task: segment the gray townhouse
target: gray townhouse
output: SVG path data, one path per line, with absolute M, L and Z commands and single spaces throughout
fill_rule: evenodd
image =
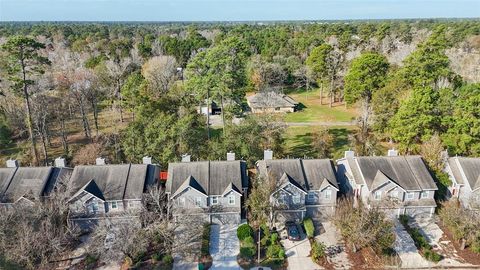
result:
M 142 164 L 116 164 L 114 165 L 106 164 L 104 159 L 98 158 L 95 165 L 82 165 L 76 166 L 73 170 L 70 180 L 69 190 L 70 198 L 68 201 L 70 209 L 72 213 L 72 219 L 96 219 L 108 216 L 118 215 L 127 211 L 137 211 L 141 208 L 143 195 L 149 187 L 158 184 L 160 169 L 157 165 L 151 164 L 151 158 L 145 157 Z
M 434 199 L 434 193 L 438 189 L 421 156 L 398 156 L 397 150 L 391 149 L 386 156 L 355 156 L 354 151 L 346 151 L 344 158 L 337 160 L 337 168 L 340 181 L 340 189 L 342 193 L 352 196 L 356 204 L 360 201 L 368 207 L 377 207 L 383 210 L 392 216 L 398 216 L 404 214 L 412 216 L 431 216 L 434 212 L 436 207 L 436 203 Z
M 169 163 L 168 168 L 168 174 L 166 184 L 166 192 L 172 203 L 172 214 L 175 220 L 181 220 L 182 216 L 197 216 L 205 220 L 205 222 L 223 224 L 240 224 L 242 217 L 242 205 L 248 189 L 248 175 L 246 161 L 235 160 L 235 153 L 227 153 L 227 161 L 204 161 L 190 162 L 190 156 L 182 156 L 182 162 L 173 163 Z
M 48 197 L 59 182 L 66 183 L 68 180 L 72 172 L 72 168 L 66 168 L 64 159 L 56 159 L 56 166 L 34 167 L 20 167 L 18 161 L 14 160 L 7 160 L 7 168 L 0 168 L 0 206 L 9 207 L 16 205 L 31 205 L 40 200 Z
M 259 177 L 267 177 L 274 181 L 275 185 L 275 190 L 271 196 L 270 200 L 275 206 L 271 218 L 273 222 L 296 221 L 300 221 L 307 216 L 319 220 L 324 220 L 335 213 L 337 194 L 339 190 L 336 174 L 333 162 L 328 159 L 273 159 L 273 152 L 266 149 L 264 159 L 256 162 Z
M 445 166 L 445 171 L 449 176 L 452 183 L 449 189 L 449 196 L 459 200 L 463 206 L 469 209 L 476 210 L 480 209 L 480 158 L 458 157 L 450 157 L 446 159 Z

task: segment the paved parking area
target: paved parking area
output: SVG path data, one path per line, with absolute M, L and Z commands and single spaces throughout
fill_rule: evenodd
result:
M 328 247 L 340 246 L 342 249 L 342 251 L 328 258 L 329 261 L 334 265 L 335 269 L 351 269 L 352 266 L 348 258 L 348 256 L 345 250 L 345 246 L 343 242 L 340 237 L 340 233 L 337 231 L 335 226 L 330 222 L 325 222 L 321 223 L 317 221 L 315 225 L 317 229 L 318 228 L 323 227 L 323 229 L 321 233 L 315 237 L 316 240 L 322 242 Z
M 232 270 L 241 269 L 237 262 L 237 256 L 239 253 L 240 248 L 240 244 L 238 239 L 236 233 L 238 226 L 236 225 L 211 225 L 210 242 L 210 253 L 213 259 L 213 263 L 211 269 L 217 269 Z
M 298 241 L 291 241 L 286 238 L 287 234 L 284 229 L 281 233 L 282 238 L 281 242 L 284 247 L 288 262 L 288 269 L 295 270 L 311 270 L 322 269 L 321 267 L 313 262 L 309 256 L 310 254 L 311 246 L 309 241 L 307 237 L 302 233 L 302 240 Z

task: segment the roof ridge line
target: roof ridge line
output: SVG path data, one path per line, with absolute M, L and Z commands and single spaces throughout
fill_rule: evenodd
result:
M 128 183 L 130 173 L 132 164 L 130 162 L 129 164 L 127 174 L 125 182 L 124 189 L 122 197 L 123 200 L 125 200 L 125 196 Z

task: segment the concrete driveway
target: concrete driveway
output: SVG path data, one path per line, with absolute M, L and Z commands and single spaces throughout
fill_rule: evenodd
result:
M 237 256 L 239 253 L 240 248 L 240 244 L 238 239 L 236 233 L 238 226 L 236 225 L 211 225 L 210 242 L 210 253 L 213 259 L 213 263 L 211 269 L 217 269 L 232 270 L 241 269 L 237 262 Z
M 315 227 L 318 228 L 323 227 L 323 232 L 316 236 L 315 237 L 316 241 L 323 242 L 327 248 L 330 247 L 340 246 L 343 250 L 341 252 L 328 257 L 329 262 L 332 263 L 335 269 L 351 269 L 352 266 L 348 258 L 348 256 L 345 250 L 345 246 L 342 241 L 340 237 L 340 233 L 337 231 L 335 226 L 330 222 L 325 222 L 321 223 L 316 221 Z
M 286 238 L 287 234 L 284 229 L 281 234 L 282 238 L 281 242 L 285 250 L 288 262 L 288 269 L 295 270 L 310 270 L 323 269 L 319 265 L 315 264 L 311 259 L 310 254 L 311 246 L 309 241 L 307 237 L 302 233 L 302 240 L 298 241 L 291 241 Z
M 444 233 L 441 229 L 437 224 L 435 218 L 429 218 L 416 217 L 410 220 L 409 225 L 412 227 L 418 228 L 420 232 L 424 235 L 433 249 L 444 257 L 437 265 L 448 268 L 451 267 L 468 267 L 472 266 L 464 261 L 458 254 L 457 251 L 452 243 L 444 237 Z
M 415 245 L 413 240 L 409 234 L 404 228 L 402 224 L 397 220 L 395 220 L 395 228 L 396 238 L 394 248 L 401 260 L 401 268 L 417 268 L 430 267 L 435 265 L 428 261 L 421 256 L 418 251 Z

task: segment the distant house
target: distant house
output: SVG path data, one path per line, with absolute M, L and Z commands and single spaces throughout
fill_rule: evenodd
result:
M 70 193 L 69 206 L 71 210 L 73 218 L 95 218 L 118 214 L 127 211 L 135 211 L 141 208 L 143 194 L 147 191 L 148 187 L 157 184 L 160 170 L 158 166 L 150 164 L 129 164 L 107 165 L 101 159 L 97 160 L 97 165 L 79 165 L 74 168 L 70 181 Z
M 445 170 L 453 184 L 449 187 L 450 197 L 459 199 L 463 206 L 467 208 L 476 210 L 480 209 L 480 158 L 456 157 L 449 157 L 445 164 Z
M 55 167 L 51 166 L 43 167 L 19 167 L 17 162 L 13 160 L 9 160 L 7 163 L 7 168 L 0 168 L 0 205 L 5 206 L 12 206 L 16 204 L 33 204 L 37 201 L 49 196 L 58 182 L 67 182 L 73 169 L 62 167 Z
M 436 203 L 434 199 L 434 193 L 438 189 L 421 156 L 398 156 L 396 150 L 389 150 L 388 155 L 375 157 L 355 156 L 353 151 L 345 151 L 345 157 L 337 161 L 337 168 L 339 177 L 341 181 L 340 189 L 344 193 L 353 196 L 357 202 L 360 200 L 369 207 L 379 207 L 392 216 L 397 216 L 403 214 L 414 216 L 418 215 L 429 216 L 434 213 L 436 207 Z
M 263 91 L 255 94 L 251 96 L 247 97 L 247 102 L 253 113 L 278 113 L 293 112 L 297 109 L 298 102 L 288 96 L 284 94 L 279 93 L 275 91 Z
M 172 202 L 172 213 L 176 221 L 185 215 L 191 216 L 193 215 L 203 219 L 207 222 L 225 224 L 237 224 L 241 221 L 243 197 L 246 196 L 248 187 L 248 177 L 246 163 L 245 161 L 235 160 L 231 152 L 228 161 L 208 161 L 190 162 L 189 159 L 184 159 L 184 162 L 174 163 L 169 163 L 168 168 L 168 175 L 166 185 L 166 192 Z
M 267 149 L 264 159 L 257 162 L 257 168 L 260 176 L 273 178 L 276 183 L 276 190 L 271 196 L 270 202 L 277 205 L 273 220 L 279 222 L 290 220 L 295 220 L 299 221 L 308 216 L 315 219 L 323 220 L 334 214 L 336 205 L 337 193 L 339 190 L 335 169 L 332 161 L 328 159 L 281 159 L 275 160 L 271 159 L 272 155 Z

